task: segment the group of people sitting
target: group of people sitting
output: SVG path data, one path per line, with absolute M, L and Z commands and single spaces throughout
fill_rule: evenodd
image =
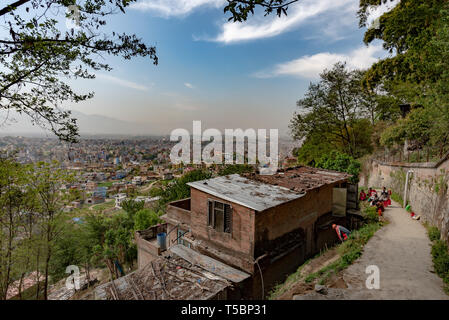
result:
M 382 216 L 385 208 L 391 205 L 391 201 L 390 197 L 391 195 L 391 191 L 386 189 L 386 187 L 383 188 L 379 196 L 377 191 L 370 187 L 367 194 L 362 188 L 360 195 L 360 201 L 369 201 L 371 206 L 375 206 L 379 216 Z M 347 240 L 351 234 L 351 231 L 344 227 L 344 226 L 333 224 L 332 227 L 335 230 L 340 241 L 343 242 Z
M 363 189 L 361 190 L 359 199 L 361 200 L 359 201 L 369 201 L 370 205 L 376 207 L 376 210 L 379 214 L 379 216 L 383 215 L 384 209 L 390 205 L 391 205 L 391 200 L 390 198 L 391 194 L 391 190 L 387 191 L 386 187 L 383 187 L 380 196 L 379 196 L 377 191 L 374 189 L 370 187 L 368 191 L 368 193 L 365 193 Z

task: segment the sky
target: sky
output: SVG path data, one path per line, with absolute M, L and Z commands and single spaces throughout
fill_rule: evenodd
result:
M 81 133 L 159 134 L 169 134 L 173 129 L 182 128 L 192 131 L 192 120 L 201 120 L 204 128 L 279 129 L 280 135 L 287 135 L 289 123 L 296 109 L 296 101 L 304 95 L 310 83 L 318 80 L 321 71 L 339 61 L 346 61 L 349 68 L 367 68 L 378 59 L 387 56 L 379 42 L 368 46 L 364 45 L 362 40 L 365 29 L 359 27 L 356 14 L 358 7 L 358 0 L 302 0 L 290 6 L 287 17 L 278 18 L 275 14 L 265 17 L 259 10 L 244 23 L 230 23 L 223 11 L 225 0 L 138 0 L 126 13 L 113 16 L 108 22 L 108 30 L 133 33 L 142 38 L 147 44 L 156 46 L 160 63 L 155 67 L 149 59 L 139 58 L 128 61 L 115 57 L 105 59 L 113 68 L 112 72 L 99 71 L 95 80 L 78 80 L 71 85 L 80 92 L 95 91 L 95 97 L 87 102 L 64 105 L 78 116 Z M 19 124 L 9 126 L 6 130 L 26 131 L 24 120 L 18 120 Z M 379 15 L 385 10 L 373 13 L 373 18 Z

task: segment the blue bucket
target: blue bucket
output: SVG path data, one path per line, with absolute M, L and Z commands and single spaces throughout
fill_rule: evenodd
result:
M 164 232 L 157 234 L 157 240 L 158 246 L 159 246 L 161 250 L 166 250 L 166 236 L 168 235 Z

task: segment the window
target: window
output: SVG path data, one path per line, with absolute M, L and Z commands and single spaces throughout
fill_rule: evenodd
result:
M 184 231 L 180 229 L 177 229 L 177 236 L 178 242 L 177 240 L 178 244 L 180 244 L 186 246 L 190 248 L 190 243 L 189 243 L 182 238 L 188 231 Z
M 231 233 L 232 215 L 232 207 L 228 204 L 217 201 L 212 200 L 208 200 L 208 225 L 218 231 L 222 232 Z

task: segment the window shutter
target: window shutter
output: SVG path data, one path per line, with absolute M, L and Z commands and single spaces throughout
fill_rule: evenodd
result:
M 224 210 L 224 232 L 229 233 L 231 233 L 232 227 L 232 209 L 230 205 L 226 204 L 225 203 Z
M 207 218 L 208 220 L 207 219 L 208 226 L 213 226 L 213 201 L 209 200 L 208 201 L 208 214 Z

